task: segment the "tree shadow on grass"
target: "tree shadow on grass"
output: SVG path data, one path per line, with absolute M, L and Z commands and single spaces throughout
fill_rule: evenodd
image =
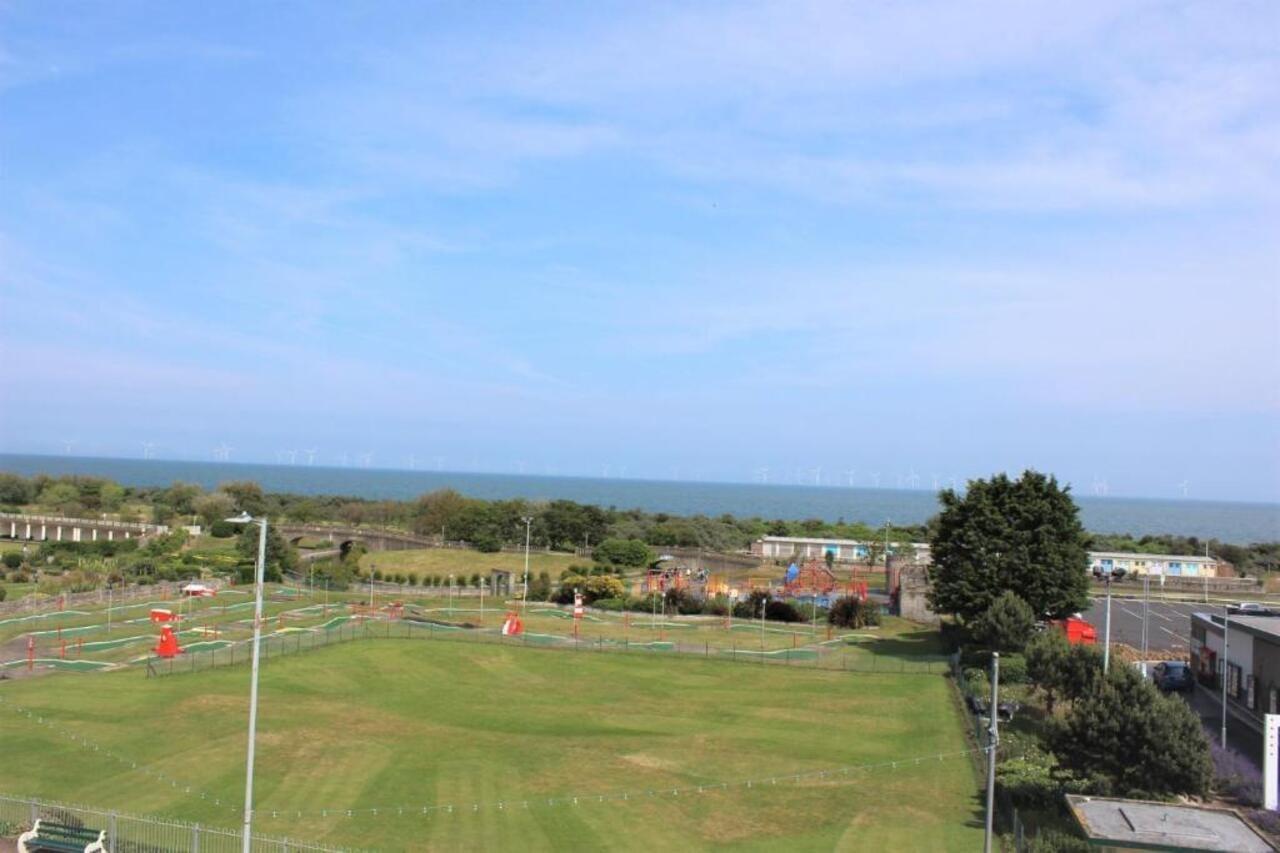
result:
M 942 656 L 946 653 L 939 632 L 930 629 L 923 629 L 880 638 L 858 644 L 863 648 L 879 656 L 909 658 Z

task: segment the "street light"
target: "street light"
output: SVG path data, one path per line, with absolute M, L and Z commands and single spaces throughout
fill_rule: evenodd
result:
M 242 849 L 244 853 L 251 853 L 252 833 L 253 784 L 259 677 L 259 664 L 266 543 L 268 523 L 267 518 L 255 519 L 244 511 L 238 516 L 226 520 L 233 523 L 244 524 L 258 523 L 260 530 L 257 564 L 255 574 L 255 604 L 253 630 L 250 707 L 246 769 L 245 798 Z
M 526 527 L 525 559 L 524 570 L 524 582 L 523 586 L 521 607 L 522 613 L 525 609 L 527 604 L 527 595 L 529 580 L 529 559 L 531 532 L 531 524 L 533 520 L 533 516 L 523 516 L 522 520 Z
M 1227 746 L 1227 687 L 1229 668 L 1229 627 L 1230 605 L 1224 605 L 1224 617 L 1223 626 L 1224 630 L 1222 664 L 1221 726 L 1220 745 L 1225 750 Z

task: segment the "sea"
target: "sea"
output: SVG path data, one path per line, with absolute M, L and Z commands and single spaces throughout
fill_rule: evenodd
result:
M 315 495 L 330 494 L 372 499 L 410 499 L 435 489 L 452 488 L 467 496 L 486 499 L 567 499 L 601 506 L 685 515 L 733 515 L 747 517 L 860 521 L 874 526 L 887 522 L 918 525 L 939 512 L 936 493 L 925 490 L 678 481 L 388 469 L 62 456 L 0 454 L 0 471 L 26 475 L 88 475 L 105 477 L 130 486 L 165 486 L 177 481 L 196 483 L 209 490 L 228 480 L 255 480 L 265 491 Z M 1085 528 L 1097 533 L 1166 534 L 1212 538 L 1236 544 L 1280 540 L 1280 504 L 1088 496 L 1075 495 Z

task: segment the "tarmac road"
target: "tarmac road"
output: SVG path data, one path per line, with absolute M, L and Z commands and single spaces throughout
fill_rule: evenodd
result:
M 1161 602 L 1151 601 L 1148 605 L 1148 646 L 1149 650 L 1178 653 L 1185 658 L 1189 653 L 1190 613 L 1216 609 L 1212 605 L 1190 602 Z M 1111 639 L 1113 643 L 1122 643 L 1141 650 L 1142 644 L 1143 603 L 1141 599 L 1123 598 L 1113 595 L 1111 613 Z M 1083 616 L 1096 627 L 1099 644 L 1104 640 L 1106 597 L 1093 598 L 1090 609 Z

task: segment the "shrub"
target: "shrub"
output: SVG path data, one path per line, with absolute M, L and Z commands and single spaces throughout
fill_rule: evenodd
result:
M 786 623 L 804 622 L 804 618 L 792 603 L 784 601 L 770 600 L 766 606 L 766 619 L 772 621 L 778 621 Z
M 644 542 L 638 539 L 623 539 L 611 538 L 603 541 L 594 548 L 592 556 L 597 562 L 627 566 L 640 567 L 648 565 L 654 560 L 654 554 Z
M 1021 684 L 1028 682 L 1027 663 L 1023 655 L 1017 654 L 1010 654 L 1000 656 L 1000 668 L 999 677 L 1001 684 Z
M 672 588 L 666 591 L 664 595 L 666 602 L 666 608 L 668 612 L 675 612 L 686 615 L 695 615 L 703 612 L 702 602 L 692 595 L 688 590 Z
M 880 621 L 878 606 L 852 596 L 846 596 L 838 599 L 833 603 L 827 615 L 828 622 L 837 627 L 855 629 L 871 626 L 878 625 Z
M 22 564 L 23 559 L 20 553 L 13 551 L 5 552 L 2 558 L 3 564 L 7 569 L 18 569 Z
M 484 532 L 476 535 L 472 543 L 475 549 L 483 553 L 495 553 L 501 550 L 502 544 L 499 538 L 493 534 L 488 532 Z
M 234 523 L 223 520 L 216 520 L 209 525 L 209 532 L 212 537 L 219 538 L 229 538 L 238 534 L 240 526 Z
M 1093 849 L 1087 840 L 1063 831 L 1045 828 L 1039 831 L 1036 836 L 1029 841 L 1026 848 L 1027 853 L 1090 853 Z
M 717 596 L 704 600 L 702 607 L 702 612 L 709 615 L 726 616 L 730 613 L 730 607 L 728 599 L 722 596 Z
M 621 598 L 602 598 L 594 601 L 592 606 L 598 609 L 614 612 L 620 612 L 625 609 L 627 603 L 625 599 Z
M 7 597 L 7 588 L 3 586 L 0 586 L 0 602 L 3 602 Z

